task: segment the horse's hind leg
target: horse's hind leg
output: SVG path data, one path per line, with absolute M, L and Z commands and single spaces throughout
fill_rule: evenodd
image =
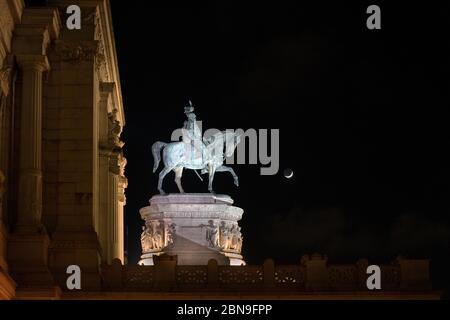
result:
M 185 193 L 182 187 L 181 180 L 182 175 L 183 171 L 183 167 L 176 167 L 176 168 L 172 170 L 175 172 L 175 181 L 177 185 L 180 192 L 181 193 Z
M 162 190 L 162 185 L 164 177 L 172 170 L 172 168 L 164 167 L 162 171 L 159 174 L 158 187 L 158 191 L 159 189 L 160 194 L 164 195 L 165 193 L 163 189 Z

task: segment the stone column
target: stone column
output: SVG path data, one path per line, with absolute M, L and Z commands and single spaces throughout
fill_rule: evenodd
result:
M 26 8 L 23 13 L 21 23 L 15 27 L 12 50 L 18 65 L 22 81 L 20 89 L 21 95 L 19 110 L 20 117 L 19 122 L 20 130 L 19 134 L 18 177 L 17 200 L 16 222 L 8 239 L 7 257 L 11 275 L 18 285 L 16 293 L 17 298 L 26 298 L 32 296 L 36 298 L 52 299 L 59 297 L 59 289 L 56 285 L 48 267 L 48 257 L 49 237 L 42 223 L 42 119 L 43 95 L 43 73 L 50 69 L 47 53 L 50 42 L 59 36 L 59 16 L 56 10 L 49 8 Z
M 6 178 L 2 170 L 6 172 L 8 171 L 8 158 L 10 154 L 9 151 L 9 145 L 7 142 L 7 131 L 12 130 L 12 128 L 6 126 L 7 115 L 6 108 L 6 104 L 9 92 L 10 70 L 12 69 L 8 67 L 3 67 L 0 71 L 0 274 L 3 270 L 7 272 L 8 269 L 6 261 L 6 244 L 7 234 L 3 219 L 5 212 L 3 211 L 5 206 L 3 200 L 7 182 Z
M 2 222 L 2 218 L 3 198 L 5 177 L 0 170 L 0 300 L 7 299 L 12 299 L 15 295 L 16 284 L 11 278 L 8 273 L 8 266 L 5 259 L 6 255 L 6 231 Z
M 123 209 L 125 202 L 124 190 L 127 185 L 127 181 L 124 175 L 124 169 L 126 165 L 126 160 L 123 156 L 122 150 L 124 143 L 119 139 L 122 131 L 122 126 L 117 117 L 117 110 L 113 95 L 116 85 L 114 82 L 100 82 L 100 89 L 99 116 L 98 118 L 99 128 L 99 166 L 98 170 L 99 178 L 99 206 L 98 219 L 96 219 L 96 229 L 98 233 L 102 249 L 102 261 L 106 263 L 111 263 L 112 259 L 117 258 L 124 262 Z
M 1 170 L 0 173 L 0 273 L 2 269 L 6 271 L 7 271 L 7 266 L 5 258 L 6 254 L 6 231 L 4 227 L 2 219 L 3 213 L 2 211 L 3 207 L 3 202 L 4 186 L 5 178 Z
M 8 258 L 13 278 L 19 283 L 19 289 L 18 294 L 26 298 L 28 294 L 35 294 L 35 288 L 43 298 L 51 298 L 59 296 L 59 292 L 54 283 L 53 278 L 48 268 L 48 254 L 49 238 L 41 222 L 42 212 L 42 165 L 41 161 L 42 155 L 41 139 L 42 133 L 42 90 L 43 72 L 49 69 L 49 65 L 46 55 L 17 55 L 16 59 L 22 72 L 22 99 L 20 123 L 20 137 L 19 174 L 17 223 L 8 243 Z
M 19 55 L 17 60 L 22 71 L 23 78 L 22 93 L 22 104 L 20 124 L 20 153 L 19 176 L 18 205 L 18 215 L 17 219 L 16 232 L 21 233 L 33 233 L 37 232 L 44 233 L 41 221 L 42 213 L 42 82 L 43 72 L 49 69 L 49 64 L 46 56 L 25 56 Z

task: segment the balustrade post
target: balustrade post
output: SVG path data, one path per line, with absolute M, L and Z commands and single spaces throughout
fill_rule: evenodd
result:
M 155 275 L 155 288 L 162 290 L 170 290 L 176 288 L 176 278 L 177 256 L 175 255 L 163 255 L 159 256 L 153 256 Z
M 263 268 L 263 274 L 264 286 L 267 287 L 273 287 L 275 284 L 275 268 L 274 261 L 271 259 L 267 259 L 264 261 Z
M 207 270 L 207 286 L 210 288 L 218 287 L 217 286 L 219 282 L 218 277 L 218 264 L 217 260 L 213 259 L 211 259 L 208 261 Z

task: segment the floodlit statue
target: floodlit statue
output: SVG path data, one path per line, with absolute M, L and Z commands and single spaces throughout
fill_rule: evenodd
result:
M 182 129 L 182 141 L 169 143 L 159 142 L 155 142 L 152 147 L 152 152 L 154 160 L 153 172 L 156 172 L 161 160 L 161 149 L 163 153 L 162 159 L 165 166 L 159 174 L 158 189 L 161 194 L 166 194 L 162 188 L 163 179 L 170 171 L 174 171 L 175 175 L 175 181 L 181 194 L 184 193 L 181 183 L 181 179 L 184 168 L 194 170 L 202 181 L 202 179 L 196 170 L 201 170 L 202 174 L 209 173 L 209 179 L 208 190 L 213 193 L 213 183 L 215 172 L 229 172 L 233 177 L 235 186 L 239 185 L 238 178 L 233 169 L 223 165 L 226 157 L 231 157 L 240 141 L 240 135 L 233 132 L 222 131 L 214 135 L 209 139 L 202 139 L 202 134 L 196 122 L 196 116 L 191 101 L 185 109 L 185 113 L 187 118 Z

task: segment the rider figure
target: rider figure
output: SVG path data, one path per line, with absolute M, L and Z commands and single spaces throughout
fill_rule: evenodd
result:
M 187 151 L 190 156 L 192 164 L 193 162 L 201 164 L 204 158 L 204 150 L 205 148 L 202 139 L 202 133 L 196 122 L 196 116 L 194 113 L 194 108 L 190 100 L 189 105 L 184 108 L 184 112 L 188 118 L 184 123 L 182 130 L 182 141 L 186 143 Z

